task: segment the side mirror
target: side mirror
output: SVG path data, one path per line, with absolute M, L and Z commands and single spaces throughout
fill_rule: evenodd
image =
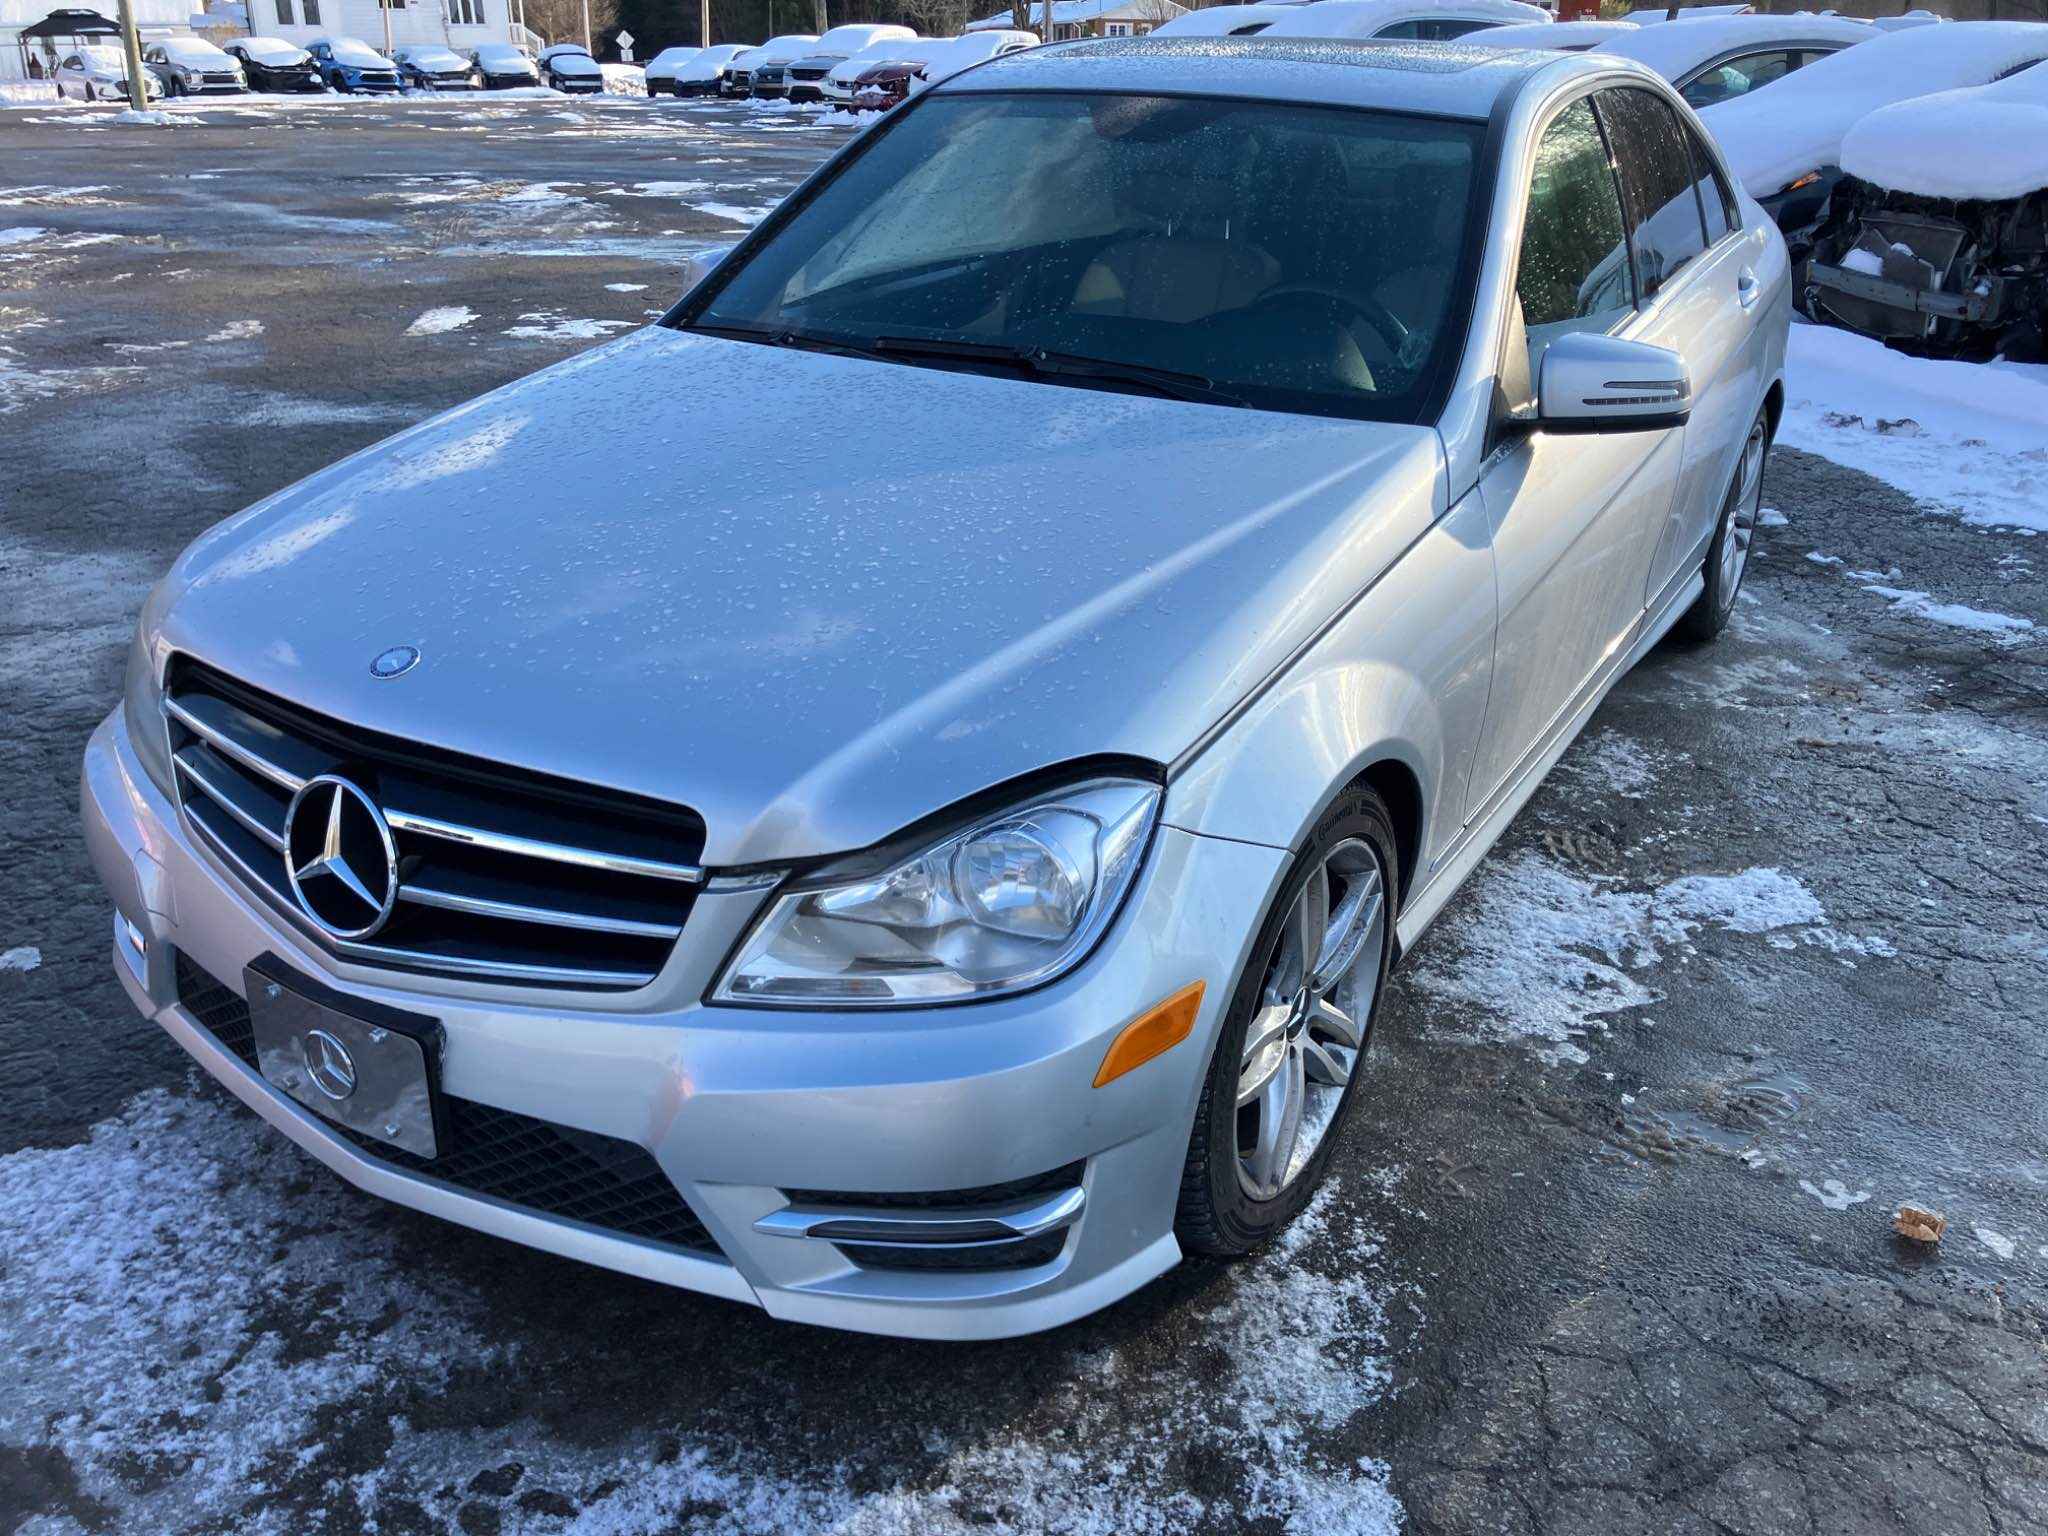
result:
M 681 296 L 686 297 L 711 275 L 730 253 L 733 247 L 729 245 L 715 249 L 699 252 L 690 258 L 685 269 Z
M 1689 415 L 1691 399 L 1689 371 L 1683 358 L 1676 350 L 1600 334 L 1580 332 L 1559 336 L 1545 348 L 1540 365 L 1536 427 L 1550 433 L 1593 433 L 1659 430 L 1683 424 Z

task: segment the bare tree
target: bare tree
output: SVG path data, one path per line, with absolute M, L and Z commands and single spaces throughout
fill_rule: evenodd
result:
M 583 19 L 582 0 L 525 0 L 525 23 L 551 44 L 559 42 L 581 42 L 583 37 Z M 616 28 L 618 17 L 617 0 L 589 0 L 592 41 L 601 45 Z
M 922 35 L 929 37 L 946 37 L 956 35 L 970 18 L 968 0 L 898 0 L 896 7 L 906 24 L 912 25 Z

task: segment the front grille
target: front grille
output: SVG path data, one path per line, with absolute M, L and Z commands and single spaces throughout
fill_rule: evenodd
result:
M 528 985 L 618 990 L 648 984 L 672 951 L 702 879 L 703 820 L 689 810 L 529 774 L 341 724 L 246 686 L 188 658 L 178 658 L 168 675 L 164 705 L 184 820 L 243 881 L 326 947 L 352 960 L 409 971 Z M 379 806 L 398 856 L 398 899 L 388 922 L 364 939 L 340 940 L 306 918 L 285 869 L 286 818 L 292 795 L 319 774 L 341 774 Z
M 795 68 L 788 71 L 790 79 L 812 82 L 820 80 L 826 75 L 829 66 L 820 68 Z
M 372 1159 L 414 1175 L 540 1213 L 712 1257 L 723 1257 L 710 1235 L 646 1149 L 628 1141 L 566 1127 L 523 1114 L 443 1094 L 448 1137 L 440 1157 L 431 1160 L 382 1144 L 331 1121 L 322 1124 Z M 250 1015 L 243 999 L 180 951 L 175 966 L 179 1001 L 202 1027 L 260 1076 Z

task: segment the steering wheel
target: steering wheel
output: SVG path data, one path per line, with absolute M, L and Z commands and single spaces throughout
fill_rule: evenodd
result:
M 1298 281 L 1279 285 L 1262 294 L 1247 307 L 1256 311 L 1289 299 L 1305 298 L 1320 301 L 1323 306 L 1339 312 L 1335 318 L 1348 328 L 1352 320 L 1362 320 L 1385 342 L 1392 357 L 1405 365 L 1414 344 L 1411 331 L 1385 304 L 1373 297 L 1348 292 L 1312 282 Z

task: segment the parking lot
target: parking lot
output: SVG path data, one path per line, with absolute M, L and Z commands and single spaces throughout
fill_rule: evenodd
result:
M 1796 401 L 1764 498 L 1775 511 L 1731 634 L 1710 652 L 1665 645 L 1625 681 L 1402 972 L 1378 1027 L 1365 1103 L 1325 1191 L 1274 1252 L 1234 1267 L 1193 1261 L 1121 1304 L 1051 1336 L 951 1347 L 824 1333 L 508 1245 L 359 1195 L 264 1128 L 132 1011 L 109 965 L 109 913 L 77 833 L 76 767 L 88 733 L 115 701 L 136 608 L 170 558 L 209 523 L 395 430 L 645 322 L 674 298 L 694 257 L 733 241 L 848 134 L 813 111 L 607 99 L 233 105 L 177 112 L 170 127 L 117 127 L 109 109 L 0 110 L 0 879 L 0 1532 L 1095 1532 L 2018 1533 L 2048 1531 L 2048 952 L 2041 921 L 2048 787 L 2048 556 L 2001 508 L 2035 502 L 2042 458 L 1980 447 L 1974 515 L 1914 500 L 1941 464 L 1931 441 Z M 1891 1235 L 1900 1202 L 1945 1211 L 1949 1237 L 1929 1252 Z M 611 442 L 687 506 L 671 443 Z

